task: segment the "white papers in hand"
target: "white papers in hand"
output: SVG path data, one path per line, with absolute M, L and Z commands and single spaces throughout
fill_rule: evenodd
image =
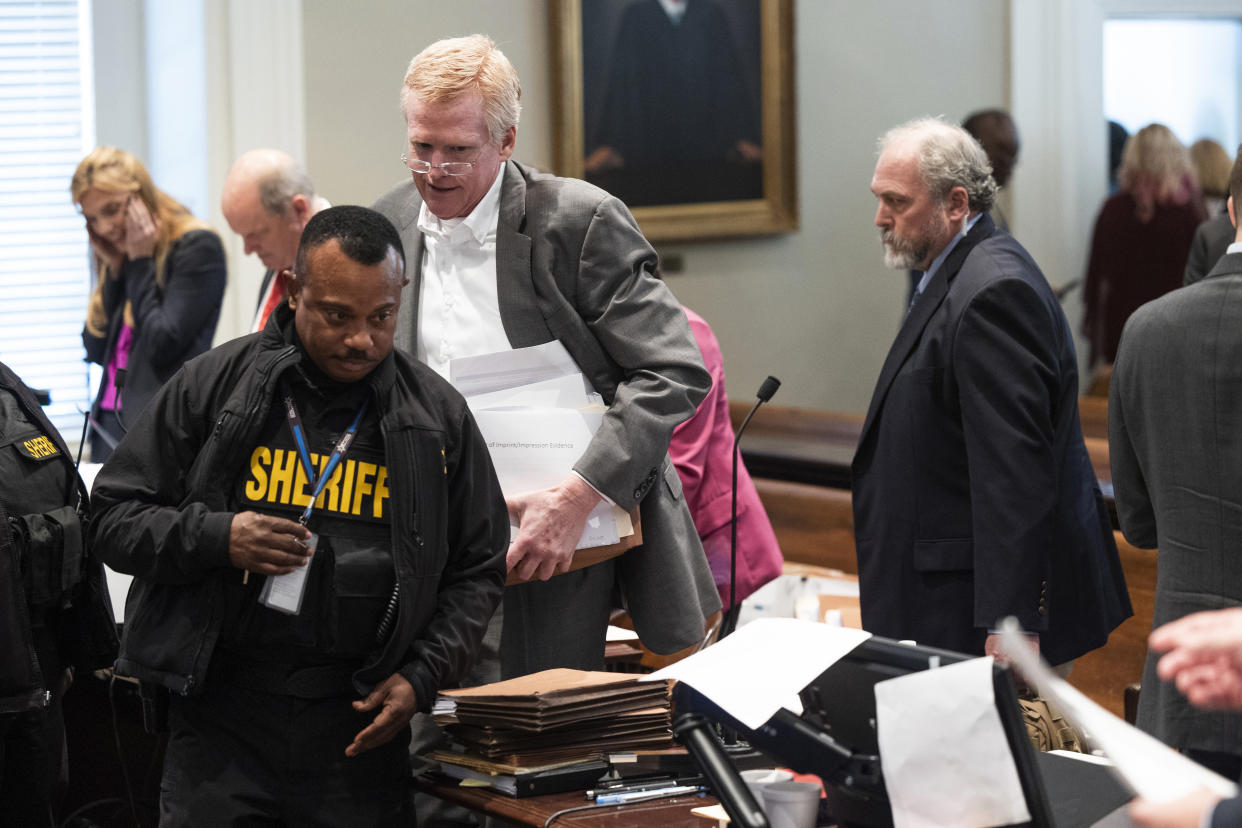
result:
M 1026 679 L 1073 724 L 1087 734 L 1093 744 L 1112 760 L 1114 770 L 1123 784 L 1138 795 L 1156 802 L 1167 802 L 1186 796 L 1201 787 L 1206 787 L 1226 798 L 1237 795 L 1237 785 L 1210 771 L 1110 713 L 1053 673 L 1029 647 L 1013 618 L 1002 623 L 1002 646 L 1005 653 Z
M 877 734 L 886 785 L 896 828 L 949 825 L 970 826 L 1006 825 L 1030 821 L 1030 816 L 1014 762 L 995 704 L 991 658 L 979 658 L 944 667 L 918 672 L 875 684 Z
M 508 497 L 549 488 L 558 484 L 572 471 L 573 466 L 585 451 L 602 420 L 602 413 L 562 408 L 524 408 L 520 409 L 488 409 L 475 412 L 476 421 L 488 447 L 503 493 Z M 633 534 L 633 528 L 627 513 L 603 500 L 590 514 L 576 549 L 616 544 L 622 535 Z
M 580 369 L 562 343 L 555 340 L 542 345 L 455 359 L 450 362 L 448 379 L 463 397 L 469 398 L 482 394 L 515 388 L 580 373 Z
M 871 636 L 864 631 L 787 618 L 756 619 L 718 643 L 651 675 L 640 677 L 640 682 L 673 679 L 687 683 L 750 729 L 757 729 L 782 707 L 796 714 L 802 713 L 802 706 L 797 694 L 822 672 Z
M 472 412 L 490 409 L 519 408 L 582 408 L 589 403 L 582 374 L 575 372 L 568 375 L 556 377 L 521 386 L 479 393 L 466 398 Z

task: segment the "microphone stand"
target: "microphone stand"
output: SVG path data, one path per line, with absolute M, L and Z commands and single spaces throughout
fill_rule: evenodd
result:
M 732 456 L 731 517 L 731 545 L 729 607 L 724 614 L 718 641 L 732 633 L 736 627 L 740 609 L 736 597 L 737 527 L 737 480 L 741 438 L 748 424 L 761 405 L 769 401 L 780 386 L 780 380 L 770 375 L 762 384 L 757 393 L 757 400 L 738 428 L 735 434 Z

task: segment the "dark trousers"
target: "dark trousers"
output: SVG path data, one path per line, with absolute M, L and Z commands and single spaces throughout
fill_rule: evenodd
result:
M 506 588 L 504 595 L 504 620 L 500 648 L 501 680 L 555 668 L 569 668 L 583 670 L 603 670 L 607 626 L 612 611 L 617 560 L 613 559 L 543 581 L 535 581 Z
M 165 760 L 160 806 L 162 828 L 191 826 L 413 826 L 414 822 L 408 758 L 409 730 L 403 728 L 391 742 L 355 757 L 345 757 L 344 750 L 378 713 L 353 711 L 349 697 L 311 700 L 265 693 L 219 681 L 200 696 L 172 698 L 169 717 L 170 735 Z
M 45 685 L 54 688 L 49 706 L 13 714 L 0 714 L 0 826 L 22 828 L 52 825 L 52 804 L 63 777 L 64 759 L 64 725 L 61 694 L 63 668 L 52 636 L 45 627 L 37 626 L 33 631 L 36 652 L 45 681 Z

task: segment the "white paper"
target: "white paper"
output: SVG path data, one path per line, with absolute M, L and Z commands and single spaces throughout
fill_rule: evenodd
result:
M 487 410 L 477 412 L 476 421 L 487 445 L 503 491 L 508 496 L 549 488 L 561 482 L 586 449 L 602 420 L 602 414 L 547 407 L 547 409 Z
M 1114 770 L 1121 782 L 1135 794 L 1156 802 L 1167 802 L 1186 796 L 1201 787 L 1206 787 L 1226 798 L 1237 795 L 1237 785 L 1210 771 L 1108 712 L 1051 671 L 1030 648 L 1013 619 L 1007 619 L 1002 625 L 1002 645 L 1005 653 L 1026 679 L 1073 724 L 1087 734 L 1092 744 L 1112 760 Z
M 551 379 L 581 373 L 579 368 L 561 342 L 555 340 L 542 345 L 455 359 L 449 363 L 449 381 L 465 397 L 469 398 L 480 394 L 510 389 Z
M 581 373 L 575 373 L 515 387 L 479 393 L 466 397 L 466 401 L 473 412 L 489 409 L 516 408 L 583 408 L 590 404 L 585 381 Z
M 602 413 L 561 408 L 485 410 L 476 412 L 476 421 L 487 445 L 504 495 L 508 497 L 549 488 L 558 484 L 572 471 L 573 466 L 585 451 L 602 420 Z M 616 544 L 622 536 L 634 534 L 628 513 L 604 500 L 589 515 L 576 549 Z M 511 526 L 511 538 L 516 536 L 516 528 Z
M 895 828 L 921 828 L 925 826 L 982 826 L 1005 825 L 1031 820 L 1018 774 L 995 704 L 991 658 L 984 657 L 879 682 L 875 687 L 877 730 L 884 781 L 892 809 Z
M 638 640 L 638 634 L 633 630 L 623 628 L 612 625 L 608 625 L 606 633 L 606 642 L 617 642 L 634 640 Z
M 714 645 L 650 675 L 638 677 L 641 682 L 673 679 L 687 683 L 750 729 L 757 729 L 782 707 L 796 714 L 803 712 L 798 693 L 822 672 L 871 636 L 868 632 L 787 618 L 757 619 Z

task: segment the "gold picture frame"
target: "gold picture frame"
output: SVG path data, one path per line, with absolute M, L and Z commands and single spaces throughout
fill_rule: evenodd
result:
M 793 30 L 793 0 L 688 0 L 692 4 L 718 4 L 716 18 L 738 18 L 742 7 L 759 19 L 758 35 L 740 26 L 753 43 L 749 50 L 739 50 L 738 64 L 753 77 L 751 99 L 758 98 L 751 122 L 758 122 L 759 142 L 737 142 L 740 151 L 734 154 L 726 173 L 698 178 L 698 182 L 745 181 L 746 190 L 713 200 L 694 200 L 661 183 L 676 176 L 644 175 L 640 164 L 613 169 L 612 181 L 624 187 L 627 182 L 645 182 L 632 198 L 607 183 L 607 173 L 587 172 L 587 110 L 605 110 L 600 89 L 620 83 L 609 76 L 617 63 L 599 41 L 608 27 L 597 22 L 603 14 L 614 25 L 633 5 L 654 4 L 655 0 L 632 0 L 628 5 L 611 0 L 551 0 L 551 19 L 554 148 L 557 174 L 591 180 L 627 201 L 646 237 L 654 242 L 784 233 L 797 230 L 796 155 Z M 584 5 L 587 13 L 592 43 L 585 56 L 592 64 L 584 63 Z M 686 162 L 663 162 L 666 169 L 680 170 Z M 591 87 L 592 101 L 584 102 L 584 88 Z M 712 80 L 707 89 L 729 88 Z M 720 130 L 704 129 L 694 134 L 710 135 Z M 660 124 L 646 124 L 655 132 Z M 710 187 L 690 190 L 696 194 Z M 611 52 L 622 53 L 619 44 Z M 617 31 L 630 28 L 621 23 Z

